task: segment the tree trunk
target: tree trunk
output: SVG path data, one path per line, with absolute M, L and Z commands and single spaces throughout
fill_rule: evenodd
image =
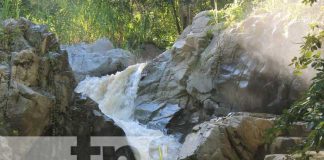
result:
M 176 0 L 173 0 L 172 3 L 172 7 L 174 16 L 175 22 L 179 36 L 181 33 L 181 29 L 179 19 L 177 12 L 176 5 Z
M 215 0 L 210 0 L 210 2 L 212 6 L 213 9 L 216 9 L 216 5 Z

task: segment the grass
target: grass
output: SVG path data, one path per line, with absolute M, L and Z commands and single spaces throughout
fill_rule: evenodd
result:
M 69 44 L 82 42 L 92 42 L 98 39 L 98 38 L 107 37 L 118 47 L 125 48 L 134 48 L 142 43 L 151 42 L 162 48 L 169 46 L 173 43 L 177 36 L 177 32 L 173 24 L 172 18 L 168 18 L 172 11 L 166 7 L 156 7 L 149 10 L 145 10 L 138 8 L 128 1 L 121 0 L 117 1 L 97 0 L 13 0 L 5 0 L 0 3 L 0 20 L 11 18 L 25 17 L 35 23 L 43 24 L 47 24 L 52 32 L 56 33 L 62 43 Z
M 0 19 L 24 17 L 36 23 L 48 25 L 50 30 L 58 35 L 62 44 L 69 44 L 82 42 L 92 42 L 101 37 L 107 37 L 118 47 L 129 49 L 135 49 L 142 44 L 148 43 L 152 43 L 163 49 L 170 47 L 177 38 L 178 32 L 175 22 L 177 18 L 181 23 L 184 23 L 180 16 L 183 12 L 183 5 L 190 6 L 190 18 L 201 11 L 212 8 L 210 0 L 206 0 L 192 1 L 190 5 L 184 3 L 180 3 L 181 0 L 176 0 L 175 6 L 178 13 L 178 17 L 175 19 L 171 1 L 165 1 L 149 0 L 143 1 L 113 0 L 0 0 Z M 234 0 L 224 0 L 218 6 L 222 6 L 233 1 Z
M 137 49 L 141 44 L 148 43 L 152 43 L 163 49 L 171 46 L 178 36 L 171 7 L 167 2 L 151 1 L 155 4 L 136 4 L 126 0 L 111 1 L 103 0 L 2 0 L 0 3 L 0 19 L 24 17 L 36 23 L 49 25 L 49 30 L 57 34 L 62 44 L 69 44 L 78 43 L 82 41 L 87 42 L 92 42 L 99 38 L 107 37 L 118 47 L 133 50 Z M 263 12 L 286 9 L 290 10 L 294 13 L 300 13 L 303 8 L 301 3 L 287 6 L 283 0 L 241 0 L 236 3 L 227 4 L 226 7 L 218 10 L 211 11 L 211 15 L 214 16 L 215 21 L 212 23 L 224 23 L 226 27 L 232 26 L 244 19 L 253 9 L 258 8 L 258 12 Z M 205 9 L 210 9 L 210 3 L 204 3 L 200 2 L 194 3 L 192 9 L 193 15 Z M 220 3 L 219 6 L 224 6 L 225 4 Z M 293 17 L 299 14 L 292 14 Z

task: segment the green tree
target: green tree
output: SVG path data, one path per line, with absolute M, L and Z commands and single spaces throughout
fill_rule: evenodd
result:
M 77 43 L 82 41 L 91 42 L 101 37 L 108 37 L 113 41 L 116 46 L 130 49 L 134 49 L 145 43 L 153 43 L 163 49 L 173 44 L 177 37 L 191 22 L 194 15 L 201 11 L 206 10 L 213 9 L 213 0 L 67 0 L 2 0 L 0 3 L 0 19 L 25 17 L 37 23 L 47 24 L 50 30 L 58 35 L 62 43 Z M 224 5 L 233 1 L 231 0 L 217 0 L 218 6 L 226 6 Z
M 278 133 L 283 131 L 289 129 L 292 124 L 296 122 L 301 121 L 307 122 L 311 130 L 304 144 L 302 144 L 301 148 L 297 148 L 296 153 L 302 153 L 302 159 L 309 159 L 309 156 L 305 153 L 310 150 L 314 150 L 318 152 L 320 149 L 324 147 L 324 80 L 324 65 L 323 50 L 322 45 L 324 41 L 324 31 L 323 26 L 317 25 L 311 25 L 312 33 L 310 33 L 304 37 L 304 42 L 301 48 L 301 57 L 296 57 L 292 60 L 292 64 L 295 68 L 295 74 L 302 74 L 302 70 L 309 67 L 313 68 L 316 72 L 316 76 L 312 79 L 312 83 L 309 89 L 303 98 L 298 101 L 286 111 L 276 120 L 274 128 L 270 130 L 270 136 L 273 137 Z M 312 4 L 316 2 L 315 0 L 304 0 L 305 4 Z

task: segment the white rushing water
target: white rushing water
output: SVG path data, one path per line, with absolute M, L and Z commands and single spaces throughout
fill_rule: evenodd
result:
M 178 143 L 177 139 L 172 136 L 165 135 L 159 130 L 148 129 L 146 126 L 142 125 L 134 119 L 134 112 L 135 108 L 134 103 L 137 94 L 138 84 L 140 80 L 142 71 L 146 64 L 144 63 L 135 65 L 129 67 L 123 71 L 119 72 L 114 75 L 109 75 L 101 77 L 87 77 L 84 81 L 80 82 L 75 91 L 89 97 L 98 103 L 99 107 L 103 113 L 113 119 L 117 125 L 121 127 L 124 130 L 127 137 L 139 137 L 143 139 L 141 142 L 138 138 L 135 141 L 134 138 L 128 138 L 130 146 L 135 147 L 139 153 L 136 154 L 137 159 L 149 160 L 150 159 L 157 159 L 161 158 L 161 152 L 162 154 L 163 160 L 175 160 L 181 143 Z

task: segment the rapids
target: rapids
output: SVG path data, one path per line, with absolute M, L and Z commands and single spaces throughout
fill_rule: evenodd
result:
M 180 144 L 176 138 L 172 136 L 164 135 L 162 131 L 150 129 L 136 121 L 134 118 L 134 103 L 142 71 L 146 64 L 143 63 L 135 65 L 129 67 L 123 71 L 119 72 L 114 75 L 109 75 L 101 77 L 87 77 L 84 81 L 80 82 L 75 91 L 94 100 L 99 106 L 102 112 L 114 120 L 116 124 L 122 128 L 127 136 L 130 146 L 135 147 L 138 152 L 140 152 L 134 155 L 139 159 L 143 159 L 147 160 L 152 159 L 157 159 L 161 158 L 161 152 L 164 160 L 174 160 L 176 158 Z M 140 142 L 139 137 L 144 140 Z
M 292 76 L 293 69 L 288 66 L 291 62 L 292 57 L 299 55 L 300 44 L 303 40 L 303 36 L 309 31 L 309 24 L 314 20 L 323 21 L 323 11 L 319 14 L 315 11 L 323 10 L 322 1 L 312 7 L 303 5 L 295 2 L 277 1 L 281 2 L 275 5 L 266 12 L 268 5 L 264 4 L 263 8 L 256 10 L 244 20 L 233 27 L 229 29 L 225 33 L 235 37 L 231 43 L 236 43 L 245 50 L 247 54 L 258 59 L 261 63 L 268 64 L 259 71 L 263 74 L 269 73 L 270 77 L 277 75 L 283 75 Z M 135 108 L 134 101 L 137 96 L 138 85 L 140 81 L 142 71 L 147 64 L 143 63 L 131 66 L 124 70 L 113 75 L 109 75 L 101 77 L 87 77 L 84 81 L 80 82 L 75 91 L 92 99 L 99 104 L 99 107 L 103 113 L 113 119 L 117 125 L 121 127 L 125 132 L 130 145 L 136 148 L 139 153 L 136 155 L 137 159 L 145 159 L 143 160 L 155 159 L 172 160 L 177 159 L 178 152 L 181 145 L 176 137 L 165 135 L 162 131 L 151 129 L 144 125 L 139 123 L 135 118 Z M 240 99 L 251 99 L 254 104 L 258 99 L 252 96 L 256 93 L 246 92 L 246 95 L 240 95 Z M 303 78 L 309 81 L 313 75 L 312 70 L 305 71 Z M 180 38 L 173 47 L 177 48 L 181 48 L 186 42 Z M 131 137 L 141 137 L 146 140 L 141 142 L 132 139 Z M 248 84 L 245 80 L 244 83 L 239 83 L 241 88 L 246 88 Z M 252 71 L 257 65 L 246 64 Z M 248 72 L 242 71 L 248 79 L 252 77 Z M 147 146 L 147 140 L 151 141 L 150 146 Z M 162 157 L 160 151 L 162 147 L 163 152 Z M 227 94 L 232 98 L 234 94 Z M 216 51 L 219 47 L 213 46 Z M 264 1 L 264 3 L 270 3 L 270 1 Z M 185 60 L 185 56 L 182 57 L 177 55 Z M 209 75 L 206 77 L 211 77 L 214 75 Z M 233 72 L 234 77 L 237 73 Z M 213 55 L 204 55 L 208 57 Z M 227 88 L 226 92 L 231 90 Z M 272 61 L 277 63 L 270 63 Z M 183 62 L 185 64 L 190 62 Z M 168 92 L 168 90 L 162 92 Z

